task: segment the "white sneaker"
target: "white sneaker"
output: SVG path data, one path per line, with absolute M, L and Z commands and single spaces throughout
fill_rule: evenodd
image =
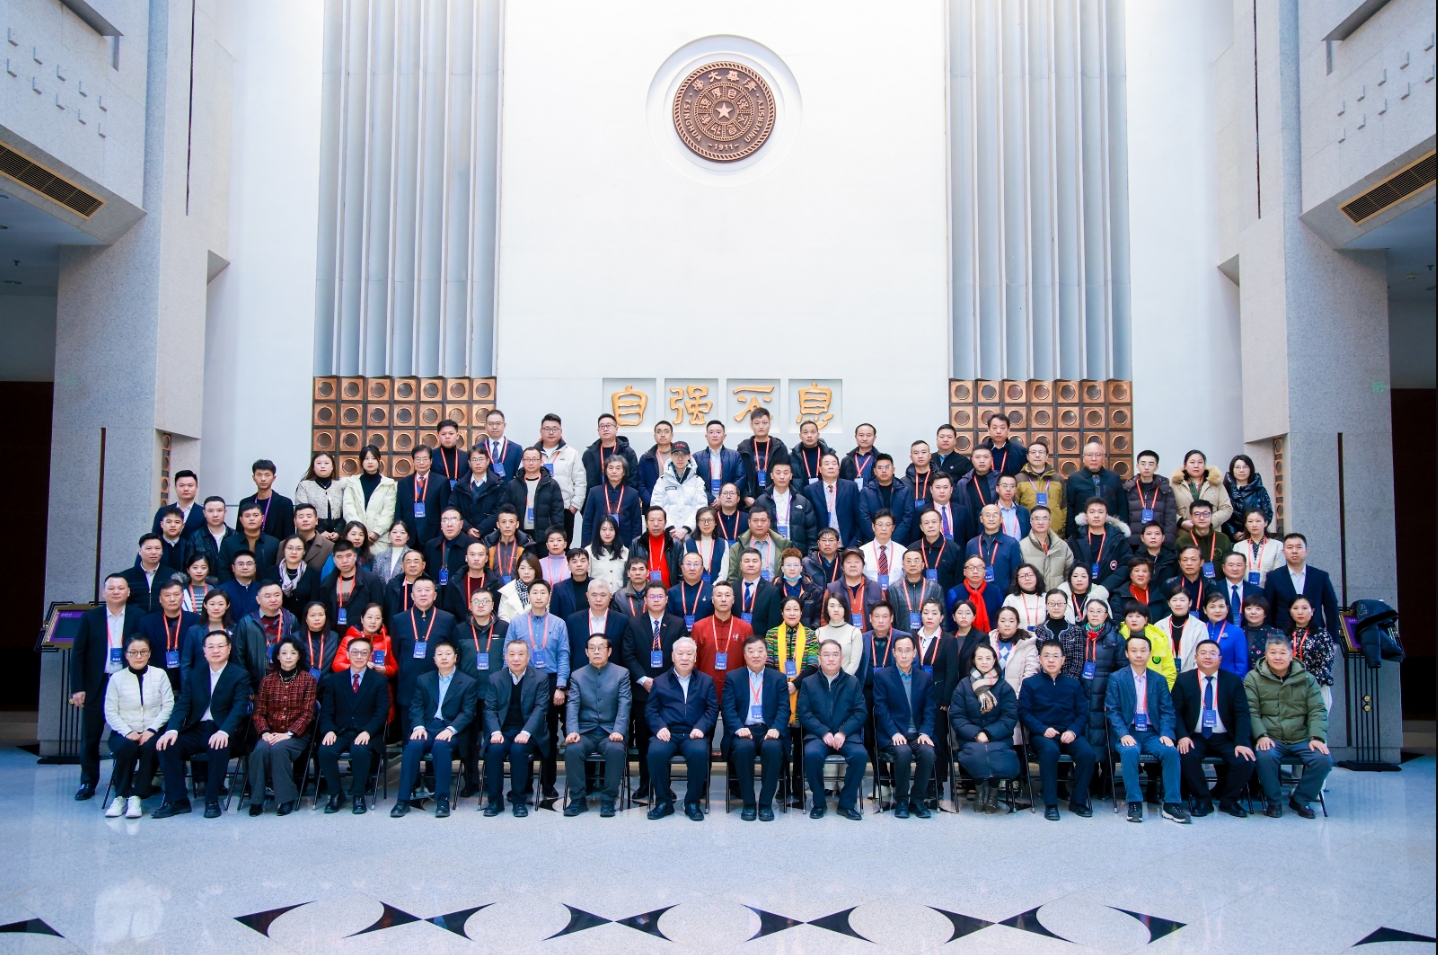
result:
M 118 818 L 125 812 L 126 806 L 126 798 L 117 796 L 106 811 L 105 816 L 108 818 Z
M 140 797 L 131 795 L 128 799 L 128 804 L 126 812 L 126 818 L 131 819 L 139 819 L 143 814 L 142 804 Z

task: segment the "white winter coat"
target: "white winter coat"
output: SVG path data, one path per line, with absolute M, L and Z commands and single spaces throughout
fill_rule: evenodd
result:
M 708 505 L 707 491 L 704 482 L 691 459 L 686 464 L 685 472 L 682 476 L 677 473 L 672 460 L 667 464 L 652 493 L 650 504 L 664 508 L 670 527 L 683 527 L 690 531 L 694 530 L 697 510 Z
M 107 725 L 121 736 L 146 731 L 159 732 L 165 727 L 175 703 L 170 680 L 164 669 L 149 665 L 139 678 L 127 667 L 112 675 L 108 683 L 104 703 L 104 713 Z M 143 696 L 141 691 L 143 678 Z
M 388 532 L 394 521 L 397 503 L 397 484 L 393 478 L 383 475 L 366 507 L 363 488 L 357 475 L 345 479 L 343 497 L 343 515 L 346 522 L 357 521 L 363 523 L 369 532 L 379 536 L 370 546 L 371 555 L 377 557 L 389 549 Z

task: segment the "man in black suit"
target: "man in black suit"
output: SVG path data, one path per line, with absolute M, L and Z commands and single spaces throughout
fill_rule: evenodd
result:
M 372 604 L 384 607 L 384 584 L 375 573 L 357 567 L 357 557 L 352 543 L 342 538 L 334 544 L 333 553 L 335 571 L 322 581 L 317 598 L 324 603 L 336 630 L 342 635 L 351 627 L 358 629 L 364 610 Z
M 390 817 L 402 817 L 412 808 L 423 809 L 423 799 L 410 800 L 424 754 L 432 754 L 435 778 L 436 818 L 447 818 L 450 813 L 450 788 L 452 776 L 452 753 L 458 738 L 477 716 L 479 682 L 456 668 L 458 657 L 456 646 L 447 640 L 441 640 L 434 646 L 433 657 L 436 669 L 422 674 L 416 680 L 410 707 L 410 721 L 413 727 L 404 746 L 397 800 Z
M 140 537 L 138 544 L 138 559 L 135 565 L 119 573 L 129 585 L 128 603 L 141 609 L 143 614 L 151 613 L 159 609 L 157 590 L 159 583 L 173 572 L 162 565 L 164 550 L 162 538 L 155 534 L 146 534 Z
M 404 523 L 410 535 L 410 540 L 420 547 L 438 536 L 442 511 L 448 502 L 449 484 L 447 479 L 431 472 L 431 450 L 423 444 L 416 447 L 412 454 L 414 473 L 397 481 L 395 516 Z
M 185 761 L 201 753 L 206 754 L 207 770 L 204 818 L 218 818 L 221 814 L 220 799 L 227 772 L 231 749 L 239 742 L 235 737 L 244 724 L 251 690 L 248 673 L 243 666 L 229 664 L 230 638 L 225 631 L 212 631 L 205 636 L 203 651 L 209 668 L 197 672 L 185 682 L 172 710 L 167 730 L 156 743 L 164 776 L 165 802 L 151 814 L 153 818 L 160 819 L 191 811 L 186 785 Z
M 140 619 L 137 629 L 138 634 L 146 638 L 152 648 L 152 664 L 163 668 L 170 680 L 173 690 L 178 693 L 182 681 L 181 677 L 182 649 L 191 627 L 200 622 L 199 614 L 182 610 L 183 585 L 173 577 L 162 582 L 154 588 L 161 609 Z
M 735 604 L 734 613 L 750 626 L 753 633 L 763 635 L 782 622 L 782 595 L 777 586 L 770 581 L 762 578 L 762 556 L 756 548 L 746 548 L 740 553 L 739 564 L 740 575 L 738 580 L 733 581 Z
M 1256 766 L 1256 758 L 1251 746 L 1251 717 L 1243 681 L 1230 671 L 1220 669 L 1221 654 L 1218 642 L 1206 639 L 1199 642 L 1195 651 L 1197 667 L 1179 674 L 1171 692 L 1180 736 L 1178 742 L 1183 780 L 1195 802 L 1191 815 L 1204 817 L 1213 811 L 1213 796 L 1204 777 L 1203 759 L 1210 756 L 1220 756 L 1225 760 L 1226 778 L 1220 778 L 1217 786 L 1220 810 L 1240 818 L 1247 815 L 1238 800 Z
M 779 670 L 765 667 L 767 652 L 765 636 L 755 633 L 745 639 L 742 650 L 746 667 L 728 672 L 722 697 L 725 731 L 721 745 L 737 775 L 743 806 L 740 819 L 747 821 L 759 820 L 774 821 L 772 802 L 776 792 L 789 735 L 788 730 L 790 707 L 786 680 Z M 753 776 L 756 754 L 761 761 L 762 785 L 756 805 Z
M 264 514 L 262 505 L 251 501 L 240 506 L 237 519 L 239 532 L 226 537 L 219 550 L 219 565 L 217 571 L 222 582 L 227 579 L 236 555 L 246 551 L 253 554 L 256 564 L 256 576 L 260 579 L 278 579 L 277 565 L 280 540 L 264 532 Z
M 935 759 L 935 725 L 937 709 L 932 675 L 921 666 L 914 666 L 917 649 L 916 637 L 901 633 L 892 638 L 890 646 L 895 665 L 880 667 L 873 671 L 874 712 L 878 746 L 886 751 L 894 766 L 894 818 L 907 818 L 911 812 L 920 819 L 931 815 L 924 802 Z M 913 792 L 914 798 L 910 800 L 910 772 L 915 766 L 916 770 Z
M 813 798 L 812 819 L 822 818 L 826 811 L 823 769 L 826 758 L 831 754 L 841 754 L 846 762 L 845 778 L 838 802 L 840 815 L 856 822 L 863 818 L 857 806 L 860 787 L 869 759 L 863 743 L 863 729 L 867 714 L 861 685 L 857 678 L 842 670 L 842 648 L 836 640 L 825 639 L 819 650 L 820 671 L 802 679 L 797 708 L 799 722 L 804 732 L 803 757 L 805 773 Z
M 1228 622 L 1240 628 L 1245 626 L 1242 614 L 1242 601 L 1250 596 L 1264 596 L 1263 588 L 1246 580 L 1247 560 L 1242 550 L 1234 550 L 1224 557 L 1221 566 L 1222 574 L 1216 585 L 1228 602 Z
M 652 821 L 674 813 L 670 787 L 672 756 L 680 753 L 685 760 L 687 782 L 684 803 L 685 814 L 692 821 L 705 821 L 701 803 L 709 774 L 710 738 L 717 722 L 718 704 L 714 681 L 709 675 L 695 669 L 698 645 L 691 637 L 683 636 L 674 642 L 672 653 L 673 668 L 656 677 L 647 695 L 645 718 L 654 737 L 651 742 L 648 759 L 654 795 L 653 805 L 646 817 Z
M 433 580 L 422 576 L 411 586 L 412 605 L 408 611 L 396 617 L 391 624 L 391 641 L 400 668 L 396 688 L 396 706 L 401 723 L 404 738 L 408 738 L 416 724 L 411 722 L 411 705 L 420 675 L 436 670 L 435 649 L 442 642 L 453 644 L 456 633 L 456 618 L 435 606 L 437 594 Z
M 583 593 L 588 606 L 571 614 L 565 620 L 570 646 L 570 661 L 577 661 L 585 658 L 585 647 L 590 636 L 597 633 L 607 637 L 611 648 L 622 650 L 630 617 L 614 609 L 611 605 L 611 593 L 607 582 L 597 578 L 589 578 Z
M 384 744 L 383 733 L 390 706 L 390 691 L 382 669 L 371 667 L 372 645 L 366 636 L 355 636 L 346 648 L 351 667 L 344 671 L 326 674 L 320 683 L 320 728 L 322 735 L 318 752 L 318 761 L 325 784 L 330 794 L 325 810 L 327 814 L 337 813 L 345 801 L 337 760 L 348 751 L 351 761 L 351 791 L 354 815 L 366 812 L 365 798 L 371 760 L 382 752 Z
M 281 541 L 295 533 L 294 504 L 291 499 L 273 492 L 272 487 L 276 474 L 275 462 L 265 459 L 259 459 L 252 463 L 252 479 L 256 486 L 256 493 L 242 499 L 238 505 L 242 512 L 248 504 L 255 504 L 262 508 L 262 528 L 265 534 Z
M 1308 598 L 1315 611 L 1312 627 L 1316 629 L 1326 629 L 1337 641 L 1343 632 L 1334 589 L 1330 577 L 1326 572 L 1306 564 L 1308 547 L 1305 536 L 1297 532 L 1285 535 L 1283 547 L 1286 566 L 1268 572 L 1264 593 L 1275 614 L 1273 625 L 1286 632 L 1292 627 L 1289 608 L 1294 599 L 1300 594 Z
M 504 809 L 503 786 L 504 761 L 508 758 L 511 778 L 510 794 L 513 816 L 525 817 L 529 812 L 521 794 L 530 786 L 531 760 L 535 752 L 547 752 L 552 743 L 548 733 L 547 718 L 550 696 L 547 673 L 529 667 L 529 647 L 524 639 L 509 641 L 505 648 L 505 669 L 490 675 L 484 702 L 484 730 L 488 737 L 488 746 L 484 756 L 485 783 L 489 801 L 483 813 L 487 817 L 497 816 Z
M 440 518 L 438 535 L 423 545 L 426 571 L 436 580 L 441 592 L 452 580 L 456 580 L 466 572 L 465 557 L 467 547 L 475 539 L 463 534 L 463 516 L 458 507 L 450 504 L 443 509 Z
M 826 452 L 822 457 L 820 467 L 821 480 L 807 486 L 802 490 L 814 506 L 817 528 L 834 527 L 839 533 L 844 547 L 858 547 L 860 542 L 862 521 L 859 502 L 860 493 L 853 480 L 841 480 L 838 456 L 831 452 Z
M 663 582 L 652 581 L 645 587 L 645 613 L 630 619 L 620 660 L 630 674 L 632 703 L 631 718 L 640 767 L 640 784 L 633 797 L 638 801 L 648 798 L 650 787 L 648 757 L 651 735 L 645 709 L 654 679 L 672 666 L 672 652 L 675 641 L 685 635 L 682 619 L 667 612 L 668 594 Z
M 105 733 L 104 700 L 110 675 L 125 668 L 124 649 L 145 615 L 141 608 L 129 603 L 130 589 L 127 577 L 124 573 L 107 576 L 104 586 L 104 605 L 85 612 L 72 646 L 70 658 L 70 703 L 82 709 L 82 734 L 80 754 L 81 784 L 74 798 L 83 801 L 93 797 L 99 777 L 99 742 Z
M 591 579 L 589 575 L 589 553 L 582 549 L 576 548 L 568 550 L 566 558 L 569 576 L 554 584 L 551 597 L 550 612 L 567 620 L 586 606 L 587 588 Z M 578 659 L 573 652 L 573 645 L 571 642 L 571 659 Z

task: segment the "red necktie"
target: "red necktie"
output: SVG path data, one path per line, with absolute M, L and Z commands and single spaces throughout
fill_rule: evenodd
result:
M 887 547 L 881 546 L 877 546 L 877 561 L 878 575 L 887 577 L 889 571 L 889 560 Z
M 359 673 L 352 673 L 352 692 L 357 695 L 360 685 L 361 677 Z

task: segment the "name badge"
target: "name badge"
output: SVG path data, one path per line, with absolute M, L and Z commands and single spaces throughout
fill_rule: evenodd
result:
M 506 473 L 503 462 L 500 459 L 496 458 L 491 463 L 491 468 L 498 477 L 504 477 Z
M 706 572 L 702 574 L 701 578 L 704 583 L 712 583 L 712 576 L 710 572 Z
M 932 674 L 933 669 L 932 665 L 923 665 L 922 670 L 927 674 Z
M 1143 712 L 1135 713 L 1134 724 L 1136 730 L 1145 731 L 1149 729 L 1149 723 L 1147 714 Z
M 543 466 L 552 476 L 554 472 L 554 462 L 544 463 Z
M 752 624 L 753 614 L 749 612 L 741 613 L 741 619 L 747 624 Z
M 424 519 L 426 516 L 426 506 L 424 502 L 417 500 L 414 504 L 414 517 L 417 519 Z
M 994 569 L 992 565 L 988 565 L 985 569 L 985 578 L 986 582 L 995 582 L 996 578 Z M 1095 565 L 1095 574 L 1096 572 L 1097 565 Z
M 123 652 L 120 648 L 111 647 L 109 650 L 109 661 L 111 666 L 118 666 L 122 664 Z
M 439 585 L 444 586 L 448 584 L 449 580 L 449 568 L 441 566 L 439 573 Z
M 171 669 L 180 667 L 180 654 L 178 650 L 166 650 L 166 667 Z
M 427 649 L 427 641 L 423 640 L 417 640 L 415 643 L 413 657 L 416 659 L 421 659 L 425 658 Z
M 765 568 L 761 570 L 761 579 L 772 582 L 773 576 L 772 570 Z
M 657 670 L 663 666 L 663 650 L 652 650 L 650 656 L 650 667 Z
M 321 672 L 320 668 L 316 667 L 311 667 L 309 670 L 311 676 L 314 680 L 318 681 L 321 676 Z
M 545 654 L 543 648 L 534 648 L 532 655 L 532 661 L 535 667 L 539 669 L 544 669 L 546 665 L 545 660 Z
M 1048 496 L 1046 492 L 1036 492 L 1036 504 L 1040 506 L 1047 506 L 1048 502 Z
M 727 652 L 716 652 L 715 663 L 716 671 L 722 672 L 727 670 Z
M 722 479 L 711 479 L 710 486 L 712 495 L 717 497 L 721 491 L 722 485 Z
M 337 624 L 343 626 L 347 624 L 347 609 L 343 607 L 339 607 L 337 610 Z
M 534 510 L 533 506 L 526 506 L 526 519 L 527 525 L 532 526 L 534 522 Z
M 763 718 L 763 713 L 762 704 L 756 704 L 751 702 L 749 709 L 748 719 L 752 722 L 762 722 Z
M 861 491 L 863 490 L 865 481 L 864 477 L 860 476 L 855 478 L 854 482 L 857 488 Z
M 817 477 L 809 477 L 806 482 L 810 485 L 817 483 L 820 479 Z
M 1141 512 L 1141 521 L 1146 524 L 1154 521 L 1154 510 L 1151 508 L 1143 508 Z
M 789 529 L 790 525 L 786 523 L 779 523 L 777 526 L 780 536 L 788 538 L 789 534 Z
M 797 676 L 797 662 L 791 658 L 785 661 L 785 673 L 787 678 L 792 679 Z
M 513 575 L 505 575 L 501 574 L 501 581 L 503 585 L 507 585 L 509 583 L 513 580 Z
M 756 471 L 757 483 L 760 488 L 765 488 L 767 485 L 767 469 L 759 469 Z
M 478 668 L 481 670 L 489 670 L 489 653 L 482 651 L 478 653 Z
M 917 631 L 921 626 L 921 614 L 917 612 L 910 612 L 909 619 L 911 631 Z
M 1211 578 L 1215 578 L 1215 567 L 1213 562 L 1209 561 L 1203 563 L 1202 572 L 1205 577 Z
M 889 575 L 885 574 L 877 575 L 877 582 L 882 589 L 887 589 L 889 585 Z
M 1083 668 L 1083 678 L 1087 680 L 1091 680 L 1095 678 L 1096 674 L 1096 661 L 1085 661 Z
M 1247 582 L 1257 587 L 1260 583 L 1260 573 L 1256 571 L 1251 571 L 1247 573 Z
M 378 667 L 382 669 L 384 667 L 386 654 L 384 650 L 380 649 L 375 649 L 373 652 L 373 663 Z
M 863 614 L 855 612 L 851 614 L 851 622 L 854 627 L 862 629 L 863 623 Z
M 687 630 L 692 630 L 696 621 L 696 616 L 693 614 L 684 614 L 684 623 Z
M 1217 714 L 1215 709 L 1202 709 L 1202 727 L 1210 729 L 1216 728 L 1217 718 Z
M 932 581 L 937 581 L 938 577 L 937 569 L 925 569 L 925 578 Z
M 1091 580 L 1097 584 L 1101 572 L 1101 566 L 1097 561 L 1091 565 Z
M 658 582 L 662 582 L 662 572 L 657 570 L 651 570 L 649 573 L 649 577 L 650 581 Z

